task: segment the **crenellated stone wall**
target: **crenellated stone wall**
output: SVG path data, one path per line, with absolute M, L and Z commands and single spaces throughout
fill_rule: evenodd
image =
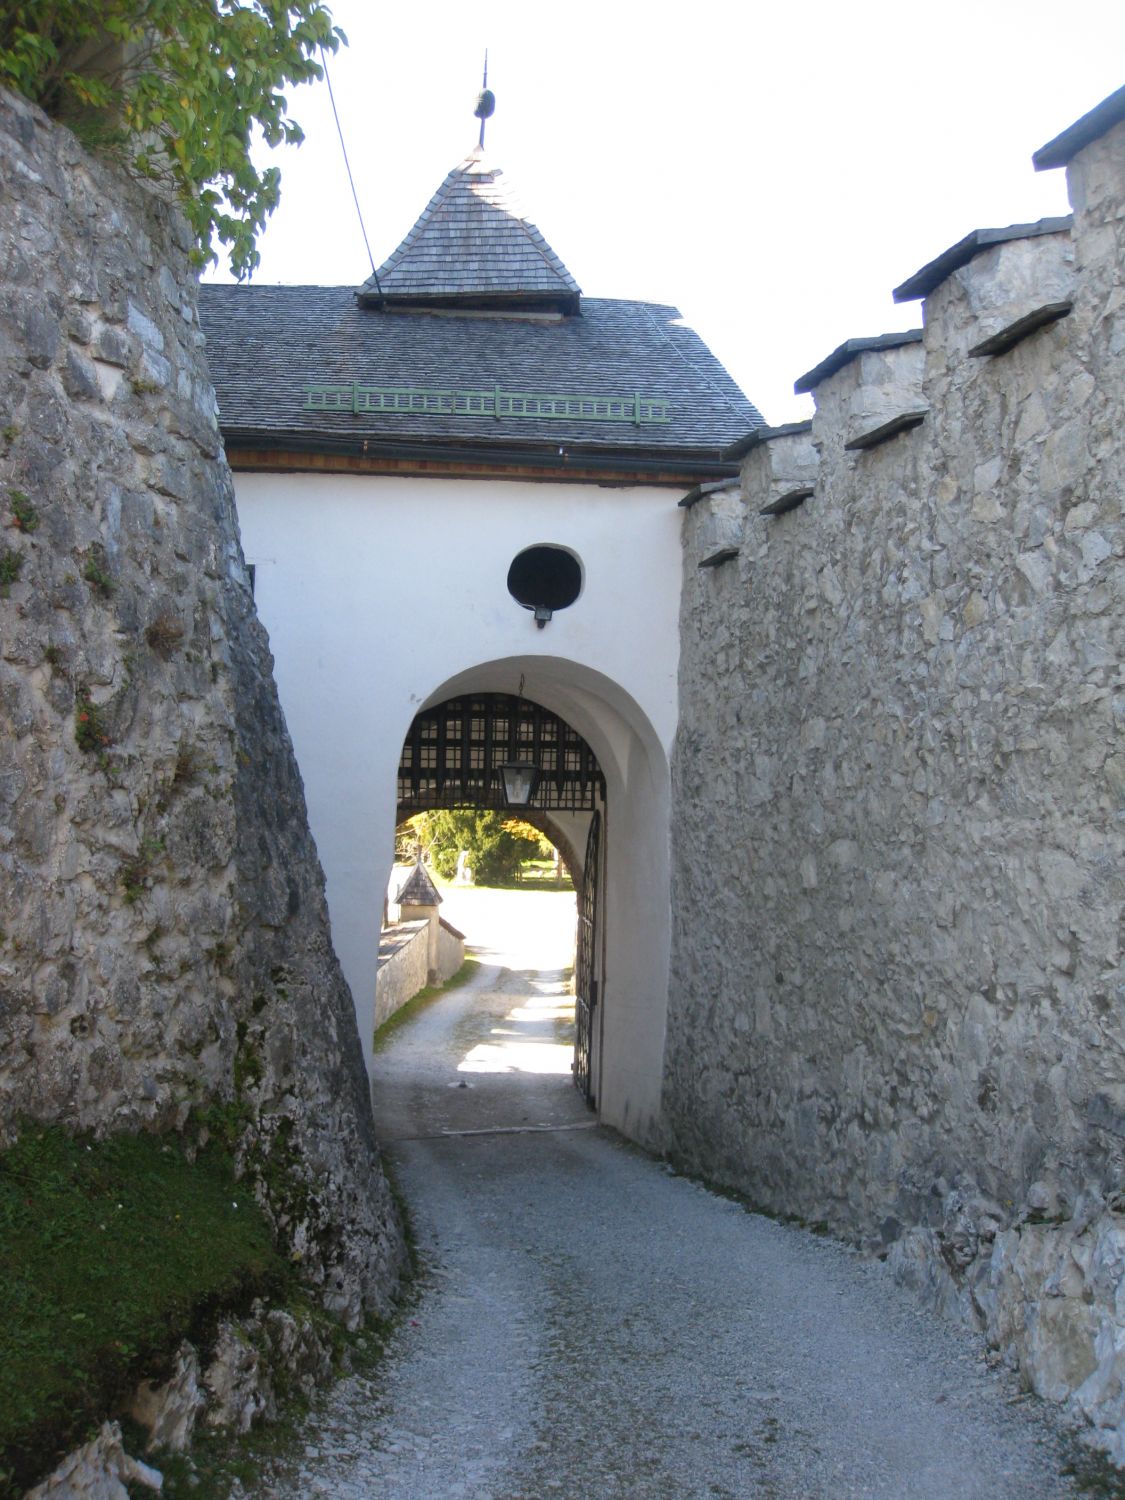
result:
M 380 1170 L 351 999 L 332 949 L 319 864 L 307 826 L 302 787 L 274 687 L 268 643 L 254 613 L 200 329 L 186 227 L 158 198 L 89 158 L 70 135 L 22 100 L 0 93 L 0 1107 L 0 1139 L 25 1115 L 97 1130 L 181 1128 L 190 1110 L 220 1107 L 222 1127 L 242 1136 L 244 1161 L 284 1240 L 327 1305 L 349 1321 L 388 1304 L 402 1256 L 399 1224 Z
M 923 341 L 900 337 L 840 351 L 817 375 L 812 429 L 780 429 L 748 447 L 732 554 L 715 564 L 716 527 L 730 535 L 729 497 L 699 496 L 686 524 L 680 727 L 674 766 L 674 941 L 664 1095 L 672 1152 L 695 1169 L 744 1191 L 769 1209 L 821 1222 L 881 1253 L 946 1310 L 975 1322 L 1044 1395 L 1074 1398 L 1125 1462 L 1125 992 L 1120 965 L 1125 759 L 1120 752 L 1125 359 L 1125 123 L 1082 149 L 1069 168 L 1074 224 L 982 249 L 929 292 Z

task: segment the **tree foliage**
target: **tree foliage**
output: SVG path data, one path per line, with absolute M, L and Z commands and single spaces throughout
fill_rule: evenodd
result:
M 279 200 L 279 169 L 258 169 L 251 157 L 251 142 L 255 126 L 269 146 L 302 141 L 300 126 L 289 117 L 284 86 L 322 77 L 319 49 L 334 51 L 345 38 L 320 0 L 5 0 L 0 7 L 0 83 L 24 94 L 71 128 L 93 149 L 115 158 L 134 174 L 162 185 L 179 199 L 197 239 L 196 263 L 214 260 L 213 239 L 229 247 L 233 270 L 243 278 L 259 264 L 255 240 Z
M 478 885 L 503 885 L 513 881 L 522 862 L 537 855 L 539 851 L 539 836 L 529 837 L 520 831 L 528 826 L 497 812 L 469 809 L 463 810 L 430 812 L 411 820 L 435 870 L 446 879 L 455 875 L 459 852 L 468 851 L 468 861 Z

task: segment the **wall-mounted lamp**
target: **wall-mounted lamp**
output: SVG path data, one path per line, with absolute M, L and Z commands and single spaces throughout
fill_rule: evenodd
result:
M 530 805 L 539 781 L 539 770 L 535 765 L 522 762 L 505 762 L 499 768 L 501 773 L 506 804 L 510 807 L 526 807 Z
M 557 611 L 566 609 L 578 599 L 582 589 L 582 567 L 578 558 L 569 549 L 553 544 L 539 544 L 525 549 L 514 558 L 508 572 L 507 589 L 517 603 L 532 612 L 537 629 L 543 629 Z

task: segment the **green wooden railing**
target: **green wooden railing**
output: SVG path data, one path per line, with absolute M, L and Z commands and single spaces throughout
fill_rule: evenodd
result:
M 482 417 L 500 420 L 507 418 L 610 422 L 644 425 L 669 423 L 668 400 L 633 393 L 627 396 L 554 395 L 493 389 L 460 391 L 402 387 L 374 387 L 352 384 L 306 384 L 304 409 L 309 411 Z

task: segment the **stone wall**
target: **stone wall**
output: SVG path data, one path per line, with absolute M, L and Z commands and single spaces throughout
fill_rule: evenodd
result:
M 447 983 L 461 968 L 465 960 L 465 936 L 444 919 L 439 918 L 437 938 L 437 974 L 439 983 Z
M 444 985 L 457 973 L 465 959 L 465 936 L 435 913 L 431 918 L 397 922 L 383 930 L 380 941 L 375 1003 L 374 1026 L 376 1030 L 427 985 Z
M 243 1134 L 245 1161 L 281 1233 L 327 1304 L 353 1323 L 363 1309 L 385 1307 L 401 1260 L 400 1230 L 380 1171 L 351 1000 L 331 946 L 320 869 L 307 827 L 302 788 L 272 681 L 270 653 L 251 598 L 196 309 L 186 226 L 154 196 L 87 157 L 71 136 L 23 101 L 0 94 L 0 959 L 0 1137 L 27 1115 L 98 1130 L 180 1128 L 192 1107 L 223 1104 L 225 1121 Z
M 926 299 L 924 340 L 847 356 L 818 384 L 811 432 L 784 430 L 749 449 L 734 523 L 729 493 L 700 497 L 686 524 L 680 731 L 674 766 L 674 935 L 664 1097 L 672 1151 L 696 1170 L 743 1190 L 769 1209 L 824 1223 L 878 1252 L 902 1240 L 898 1261 L 946 1305 L 975 1321 L 1044 1394 L 1059 1396 L 1102 1381 L 1085 1406 L 1124 1458 L 1125 1044 L 1118 924 L 1125 866 L 1119 817 L 1125 774 L 1119 743 L 1125 430 L 1121 407 L 1125 358 L 1125 125 L 1115 126 L 1070 166 L 1074 228 L 986 250 L 948 276 Z M 994 357 L 968 352 L 1037 305 L 1073 299 L 1073 310 Z
M 381 937 L 377 975 L 374 1025 L 376 1030 L 381 1026 L 428 983 L 430 941 L 428 920 L 415 920 L 408 922 L 400 922 L 385 930 Z

